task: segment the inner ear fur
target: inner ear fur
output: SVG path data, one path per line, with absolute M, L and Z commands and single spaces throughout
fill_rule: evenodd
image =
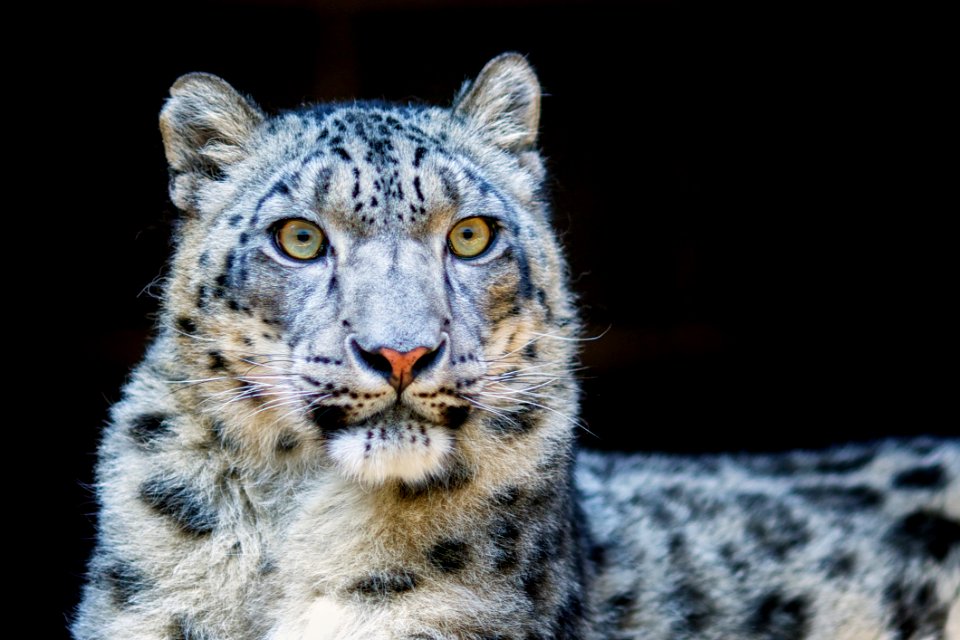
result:
M 536 141 L 540 114 L 541 87 L 533 69 L 522 55 L 515 53 L 504 53 L 488 62 L 473 83 L 466 86 L 455 101 L 454 112 L 464 118 L 497 146 L 506 150 L 518 152 L 531 148 Z

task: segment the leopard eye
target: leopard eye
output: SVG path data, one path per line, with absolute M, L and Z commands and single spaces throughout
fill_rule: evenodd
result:
M 320 256 L 326 249 L 326 239 L 324 233 L 317 225 L 302 219 L 291 219 L 280 222 L 276 228 L 275 240 L 278 247 L 290 257 L 299 260 L 311 260 Z
M 492 241 L 494 234 L 494 230 L 490 222 L 481 217 L 471 217 L 458 222 L 449 233 L 448 242 L 451 251 L 458 257 L 467 259 L 478 257 L 488 248 Z

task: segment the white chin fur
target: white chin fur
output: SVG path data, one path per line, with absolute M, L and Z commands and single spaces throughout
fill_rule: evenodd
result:
M 381 484 L 389 480 L 401 480 L 414 484 L 440 473 L 445 458 L 452 448 L 454 440 L 446 428 L 435 426 L 425 426 L 422 432 L 420 426 L 383 426 L 347 429 L 335 435 L 328 449 L 333 460 L 343 474 L 367 484 Z

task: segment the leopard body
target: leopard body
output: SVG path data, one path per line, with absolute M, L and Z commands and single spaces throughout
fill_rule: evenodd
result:
M 377 103 L 322 104 L 270 116 L 214 75 L 190 74 L 177 81 L 161 114 L 172 201 L 182 211 L 155 339 L 114 407 L 100 447 L 96 489 L 100 506 L 97 545 L 72 631 L 77 639 L 230 640 L 725 638 L 960 639 L 960 444 L 941 440 L 892 441 L 833 450 L 768 456 L 683 458 L 578 452 L 574 445 L 580 392 L 574 374 L 580 328 L 563 254 L 550 220 L 543 161 L 536 148 L 541 87 L 525 58 L 507 53 L 491 61 L 448 108 Z M 277 226 L 298 219 L 322 229 L 325 251 L 308 260 L 293 259 L 277 246 Z M 479 255 L 463 257 L 451 250 L 451 228 L 475 217 L 487 221 L 493 238 Z M 417 362 L 397 377 L 396 354 Z

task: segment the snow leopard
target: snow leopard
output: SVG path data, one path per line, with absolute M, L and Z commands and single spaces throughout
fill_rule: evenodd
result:
M 583 330 L 563 251 L 551 220 L 544 161 L 537 144 L 541 99 L 538 77 L 524 56 L 509 52 L 493 59 L 444 106 L 364 101 L 316 104 L 269 114 L 217 76 L 195 72 L 177 79 L 159 115 L 173 202 L 180 211 L 154 339 L 113 407 L 99 449 L 95 488 L 99 507 L 97 541 L 71 631 L 78 640 L 569 640 L 685 639 L 960 640 L 960 443 L 921 437 L 777 454 L 685 456 L 591 452 L 575 447 L 580 395 L 575 366 Z M 623 429 L 643 429 L 643 390 L 638 388 L 629 410 Z

